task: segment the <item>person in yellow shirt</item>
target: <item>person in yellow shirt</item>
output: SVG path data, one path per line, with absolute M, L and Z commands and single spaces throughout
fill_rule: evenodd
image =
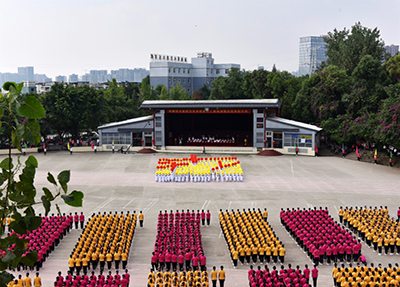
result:
M 20 287 L 24 287 L 24 282 L 22 278 L 22 275 L 20 274 L 19 273 L 18 278 L 17 282 L 18 280 L 18 284 Z
M 128 252 L 124 252 L 121 254 L 122 264 L 122 269 L 126 269 L 128 256 L 127 253 Z
M 232 253 L 232 257 L 234 268 L 238 268 L 237 267 L 238 262 L 239 254 L 236 248 Z
M 267 222 L 268 214 L 268 212 L 266 208 L 264 208 L 263 214 L 263 218 L 265 222 Z
M 24 279 L 24 287 L 31 287 L 32 283 L 32 281 L 30 277 L 29 278 L 29 273 L 26 273 L 26 277 Z
M 34 284 L 34 287 L 40 287 L 42 286 L 41 279 L 39 276 L 39 272 L 37 272 L 36 274 L 36 278 L 35 276 L 33 280 Z
M 217 273 L 216 268 L 217 267 L 213 266 L 213 270 L 211 271 L 211 275 L 212 287 L 216 287 L 217 286 L 218 272 Z
M 139 218 L 140 228 L 143 228 L 144 216 L 145 215 L 141 212 L 143 211 L 140 211 Z
M 221 266 L 219 271 L 218 272 L 218 278 L 220 285 L 220 287 L 224 287 L 224 284 L 226 277 L 225 271 L 223 270 L 224 268 L 225 267 Z
M 283 243 L 281 248 L 279 248 L 279 259 L 282 264 L 284 263 L 284 258 L 286 250 L 284 247 Z
M 106 255 L 107 266 L 109 270 L 110 270 L 112 266 L 113 256 L 109 251 Z

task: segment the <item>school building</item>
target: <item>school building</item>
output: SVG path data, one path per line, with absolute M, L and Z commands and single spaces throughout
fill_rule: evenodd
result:
M 219 150 L 230 151 L 256 152 L 265 149 L 273 149 L 284 154 L 294 154 L 296 145 L 299 149 L 299 155 L 315 156 L 315 146 L 319 147 L 320 141 L 320 133 L 322 129 L 316 126 L 286 119 L 280 117 L 281 104 L 278 99 L 242 99 L 236 100 L 160 101 L 162 100 L 144 101 L 140 108 L 151 111 L 151 115 L 114 123 L 102 125 L 98 129 L 102 150 L 110 150 L 113 142 L 117 150 L 120 146 L 145 147 L 152 147 L 158 151 L 169 150 L 193 152 L 197 150 L 201 151 L 205 147 L 207 151 L 219 152 Z

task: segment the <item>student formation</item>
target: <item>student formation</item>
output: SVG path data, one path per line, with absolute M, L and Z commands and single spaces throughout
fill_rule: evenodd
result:
M 284 265 L 286 252 L 285 246 L 268 222 L 268 209 L 220 210 L 218 217 L 221 230 L 231 257 L 233 269 L 240 265 L 249 265 L 248 276 L 249 287 L 304 287 L 317 286 L 319 264 L 333 264 L 332 276 L 334 287 L 383 287 L 400 286 L 400 268 L 398 264 L 385 266 L 368 264 L 361 252 L 361 241 L 365 242 L 371 249 L 381 255 L 400 254 L 400 230 L 398 220 L 390 217 L 386 207 L 340 207 L 338 223 L 329 213 L 327 208 L 312 208 L 304 209 L 296 208 L 281 210 L 280 215 L 281 224 L 299 247 L 309 257 L 313 264 L 310 268 L 306 265 L 292 268 L 291 264 Z M 8 287 L 41 287 L 40 269 L 46 260 L 73 228 L 81 229 L 81 234 L 68 259 L 68 271 L 64 278 L 61 270 L 54 280 L 54 287 L 128 287 L 131 277 L 127 269 L 130 251 L 138 221 L 143 229 L 144 213 L 94 213 L 86 222 L 83 214 L 42 217 L 42 223 L 38 229 L 18 237 L 28 239 L 27 250 L 37 250 L 39 255 L 37 262 L 31 267 L 20 264 L 17 270 L 26 274 L 24 278 L 20 275 L 9 283 Z M 211 225 L 211 212 L 202 210 L 171 210 L 159 212 L 154 249 L 150 260 L 151 270 L 147 277 L 147 287 L 195 287 L 224 286 L 226 277 L 224 266 L 209 268 L 202 240 L 202 228 Z M 34 272 L 35 276 L 31 277 L 27 271 Z

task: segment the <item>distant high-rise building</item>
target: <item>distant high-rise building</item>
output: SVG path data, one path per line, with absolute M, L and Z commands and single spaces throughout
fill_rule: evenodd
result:
M 315 74 L 315 71 L 322 62 L 327 60 L 327 56 L 325 55 L 326 51 L 326 44 L 324 40 L 324 36 L 309 36 L 305 37 L 300 37 L 299 54 L 299 76 L 310 74 L 309 75 Z
M 52 81 L 52 79 L 48 77 L 44 74 L 35 74 L 34 77 L 34 81 L 36 82 L 47 83 Z
M 391 54 L 392 57 L 396 55 L 395 54 L 399 51 L 399 45 L 393 45 L 393 44 L 389 46 L 385 46 L 386 52 Z
M 34 67 L 18 67 L 19 82 L 26 81 L 34 81 Z
M 74 74 L 73 74 L 69 76 L 68 82 L 78 82 L 78 75 Z
M 136 82 L 143 82 L 141 81 L 151 73 L 147 70 L 142 68 L 135 68 L 133 71 L 133 81 Z
M 55 81 L 61 83 L 62 82 L 66 82 L 67 81 L 67 77 L 65 76 L 60 75 L 55 77 Z
M 97 83 L 102 82 L 100 83 L 106 82 L 109 78 L 107 74 L 107 70 L 91 70 L 90 73 L 90 80 L 88 80 L 92 83 Z

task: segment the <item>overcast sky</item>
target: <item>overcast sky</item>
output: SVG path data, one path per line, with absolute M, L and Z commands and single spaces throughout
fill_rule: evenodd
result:
M 350 28 L 355 22 L 360 21 L 362 25 L 371 28 L 378 27 L 385 44 L 400 44 L 400 0 L 361 1 L 301 0 L 219 1 L 188 1 L 118 0 L 114 1 L 34 0 L 23 1 L 15 0 L 0 0 L 0 72 L 9 72 L 16 73 L 19 66 L 34 66 L 35 73 L 44 74 L 53 78 L 58 75 L 82 74 L 91 70 L 129 68 L 149 68 L 149 54 L 154 53 L 189 57 L 195 57 L 198 52 L 211 52 L 216 63 L 236 63 L 246 70 L 252 70 L 261 65 L 270 71 L 274 62 L 279 70 L 294 71 L 298 69 L 299 37 L 323 35 L 334 29 Z

